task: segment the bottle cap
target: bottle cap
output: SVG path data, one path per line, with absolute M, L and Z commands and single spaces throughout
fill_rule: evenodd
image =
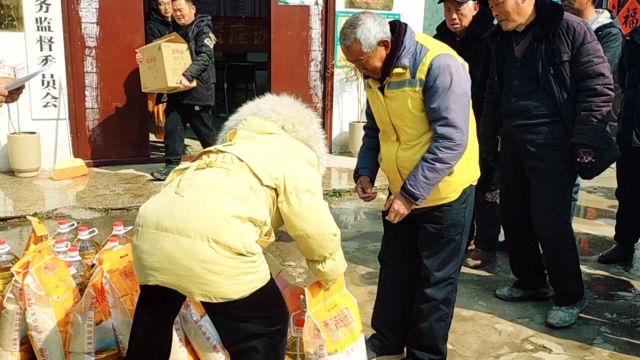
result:
M 119 245 L 120 240 L 119 237 L 115 236 L 110 236 L 107 241 L 107 245 L 111 246 L 115 246 Z
M 305 321 L 304 317 L 300 317 L 296 319 L 295 318 L 294 326 L 298 328 L 303 328 L 305 323 Z
M 113 229 L 116 230 L 116 229 L 121 230 L 125 227 L 124 226 L 123 222 L 119 221 L 117 221 L 113 223 Z
M 97 229 L 94 228 L 90 229 L 86 226 L 80 226 L 78 229 L 78 238 L 81 239 L 87 239 L 98 233 Z
M 71 262 L 76 261 L 82 260 L 82 259 L 79 255 L 79 251 L 77 246 L 73 245 L 75 246 L 71 246 L 68 251 L 66 260 Z
M 0 253 L 6 253 L 10 251 L 10 246 L 8 245 L 6 240 L 0 240 Z
M 66 250 L 70 247 L 70 243 L 65 241 L 65 239 L 61 238 L 56 238 L 52 244 L 52 249 L 53 247 L 54 251 L 62 251 Z

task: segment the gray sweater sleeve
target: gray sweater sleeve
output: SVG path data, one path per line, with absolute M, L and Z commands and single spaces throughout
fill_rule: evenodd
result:
M 417 205 L 422 204 L 444 177 L 449 175 L 465 151 L 468 143 L 471 100 L 471 81 L 466 67 L 452 55 L 443 54 L 435 57 L 429 67 L 423 90 L 424 104 L 429 124 L 434 134 L 432 142 L 423 156 L 404 183 L 401 190 L 404 196 Z

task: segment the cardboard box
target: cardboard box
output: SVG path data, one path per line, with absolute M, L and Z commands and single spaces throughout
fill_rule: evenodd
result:
M 146 93 L 170 93 L 176 91 L 179 87 L 179 83 L 183 73 L 191 63 L 191 57 L 187 42 L 181 36 L 174 32 L 138 49 L 143 56 L 143 62 L 139 65 L 142 91 Z

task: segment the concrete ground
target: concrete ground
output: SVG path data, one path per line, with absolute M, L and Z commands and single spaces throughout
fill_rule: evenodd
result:
M 593 256 L 611 245 L 616 206 L 614 195 L 616 171 L 612 168 L 595 180 L 582 182 L 578 211 L 574 222 L 585 284 L 590 303 L 576 325 L 570 329 L 554 330 L 544 326 L 544 319 L 550 302 L 526 303 L 506 303 L 494 298 L 493 290 L 512 281 L 506 254 L 500 253 L 497 265 L 484 270 L 462 270 L 454 320 L 449 339 L 450 359 L 551 359 L 640 359 L 640 253 L 635 268 L 600 265 Z M 6 173 L 0 173 L 0 237 L 8 240 L 19 253 L 29 234 L 29 225 L 25 220 L 24 215 L 36 215 L 43 219 L 53 233 L 57 219 L 70 218 L 97 228 L 104 237 L 108 235 L 112 221 L 118 219 L 130 224 L 134 222 L 137 208 L 161 188 L 161 183 L 152 181 L 147 173 L 159 165 L 92 168 L 88 176 L 70 180 L 52 181 L 44 171 L 38 178 L 20 179 Z M 377 257 L 381 235 L 380 209 L 383 203 L 385 178 L 379 178 L 380 194 L 376 201 L 366 204 L 359 201 L 350 191 L 353 187 L 351 174 L 354 158 L 332 156 L 329 169 L 323 182 L 327 200 L 342 231 L 343 246 L 349 265 L 346 277 L 349 289 L 359 301 L 366 332 L 371 333 L 369 322 L 376 290 L 378 268 Z M 279 233 L 279 241 L 267 250 L 284 263 L 286 272 L 293 281 L 303 284 L 311 279 L 296 248 L 295 243 L 283 233 Z

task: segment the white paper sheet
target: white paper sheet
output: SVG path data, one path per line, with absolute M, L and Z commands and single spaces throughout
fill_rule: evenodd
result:
M 49 69 L 53 64 L 54 63 L 49 63 L 43 67 L 37 69 L 31 73 L 23 77 L 15 79 L 16 80 L 12 82 L 7 84 L 1 85 L 0 86 L 4 88 L 9 91 L 16 89 L 23 85 L 27 82 L 43 72 Z

